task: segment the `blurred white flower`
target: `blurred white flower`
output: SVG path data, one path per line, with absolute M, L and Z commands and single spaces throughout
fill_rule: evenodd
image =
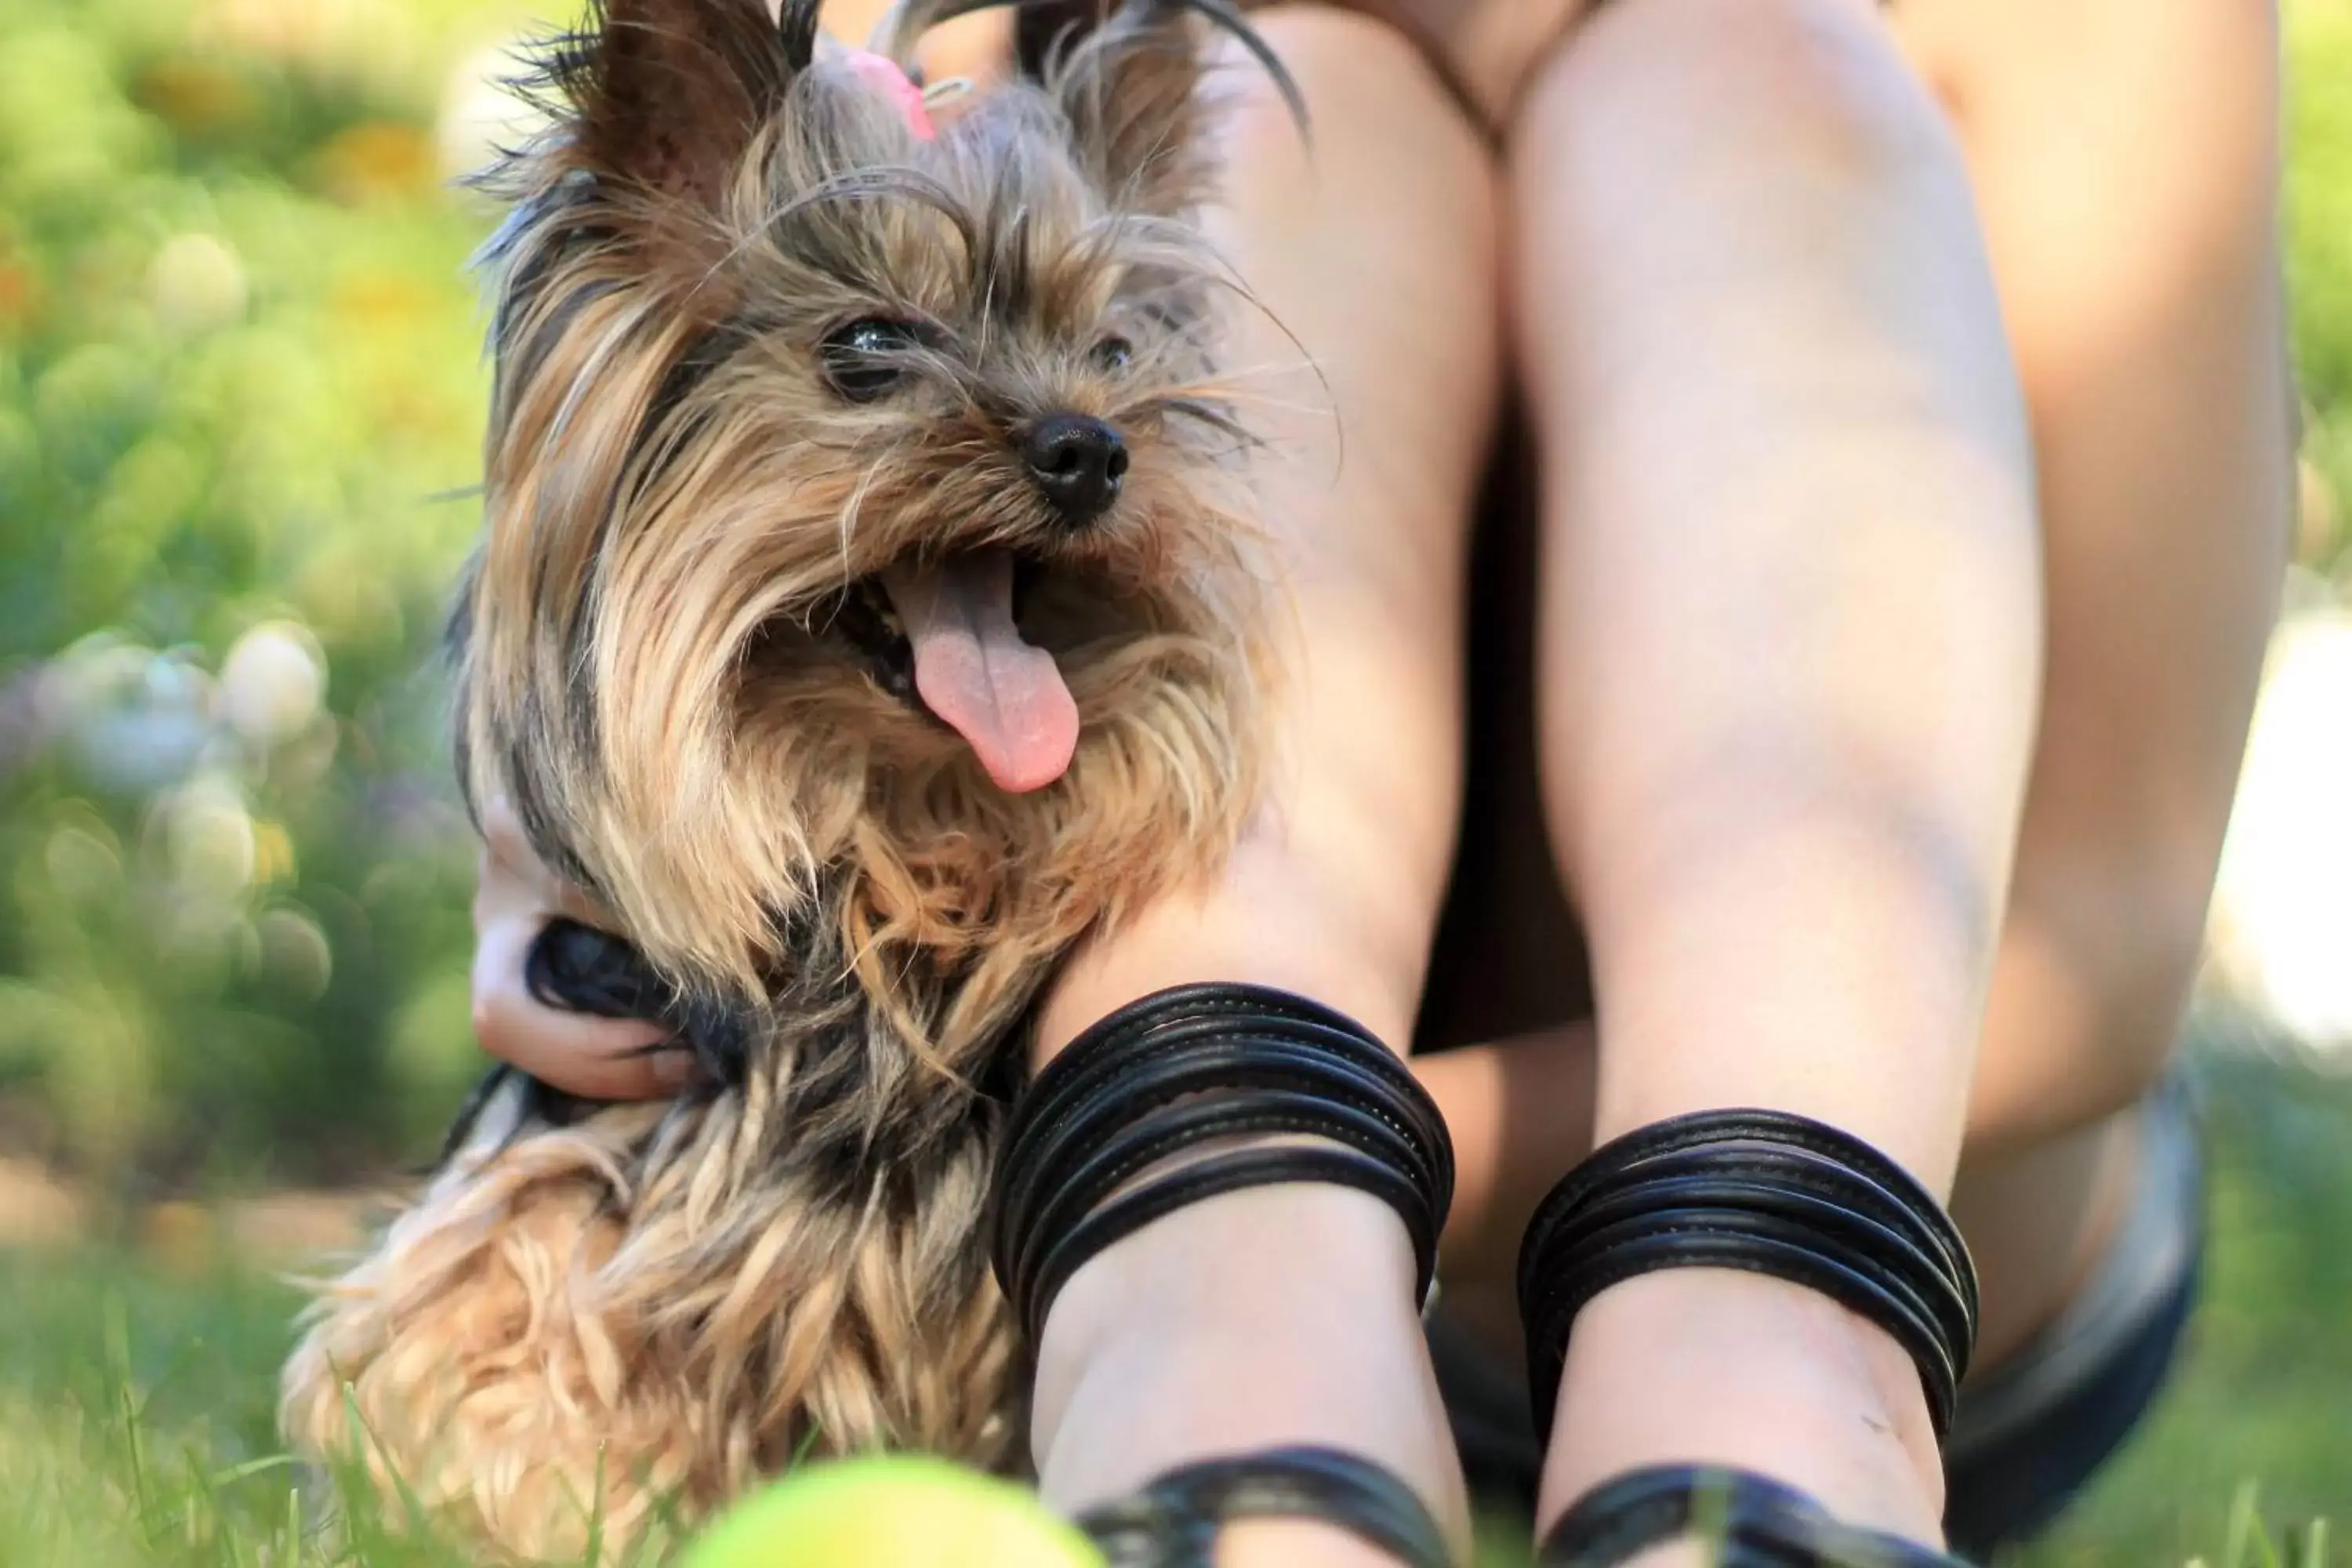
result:
M 276 744 L 301 734 L 319 715 L 328 681 L 325 657 L 307 629 L 292 622 L 267 622 L 250 628 L 231 647 L 220 670 L 221 710 L 227 722 L 241 737 L 262 747 Z
M 184 659 L 129 642 L 111 633 L 100 633 L 72 645 L 44 668 L 37 701 L 44 731 L 60 737 L 78 765 L 101 785 L 125 795 L 143 794 L 182 779 L 196 765 L 211 731 L 214 693 L 211 678 Z
M 150 299 L 159 318 L 169 327 L 186 332 L 199 332 L 232 324 L 244 316 L 247 297 L 247 272 L 241 258 L 226 242 L 211 235 L 193 233 L 177 236 L 163 246 L 151 266 L 147 279 Z
M 218 774 L 200 774 L 167 794 L 159 803 L 164 843 L 174 879 L 184 891 L 212 903 L 225 903 L 239 897 L 254 882 L 257 861 L 256 826 L 236 785 Z
M 110 631 L 100 631 L 76 641 L 50 660 L 44 672 L 43 706 L 58 722 L 69 722 L 74 715 L 120 701 L 144 679 L 149 664 L 158 657 L 154 651 Z
M 2276 1022 L 2316 1048 L 2352 1049 L 2352 615 L 2327 609 L 2293 618 L 2278 635 L 2257 713 L 2217 887 L 2215 957 L 2224 977 Z

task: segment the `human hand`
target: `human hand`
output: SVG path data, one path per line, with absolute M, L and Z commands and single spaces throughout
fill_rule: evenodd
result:
M 496 796 L 484 804 L 478 887 L 473 910 L 478 942 L 472 972 L 472 1020 L 478 1040 L 488 1053 L 566 1093 L 591 1100 L 630 1100 L 665 1099 L 690 1084 L 696 1072 L 695 1058 L 684 1046 L 667 1046 L 667 1031 L 654 1022 L 610 1018 L 554 1006 L 533 993 L 528 975 L 531 950 L 551 921 L 563 919 L 594 930 L 610 930 L 612 920 L 583 893 L 549 869 L 531 848 L 508 801 Z

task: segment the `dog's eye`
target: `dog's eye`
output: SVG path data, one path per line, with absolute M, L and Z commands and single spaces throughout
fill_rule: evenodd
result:
M 894 391 L 909 374 L 909 368 L 898 356 L 921 345 L 920 332 L 912 323 L 883 318 L 868 318 L 851 322 L 828 334 L 820 345 L 820 358 L 828 382 L 840 395 L 856 402 L 873 401 Z
M 1132 359 L 1133 346 L 1128 339 L 1114 335 L 1103 339 L 1093 349 L 1091 358 L 1099 368 L 1108 371 L 1125 370 Z

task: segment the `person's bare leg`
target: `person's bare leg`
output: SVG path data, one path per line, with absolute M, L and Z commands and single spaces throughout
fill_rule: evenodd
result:
M 1977 1370 L 1991 1371 L 2063 1307 L 2105 1258 L 2116 1217 L 2138 1187 L 2139 1102 L 2164 1068 L 2198 960 L 2203 919 L 2286 544 L 2291 416 L 2277 279 L 2276 30 L 2266 7 L 2196 0 L 2155 13 L 2115 0 L 1915 0 L 1901 12 L 1906 51 L 1944 94 L 1961 137 L 2038 445 L 2049 633 L 2040 730 L 1952 1205 L 1976 1255 L 1985 1288 Z M 1513 1247 L 1544 1184 L 1590 1152 L 1592 1037 L 1578 1029 L 1429 1060 L 1421 1071 L 1463 1136 L 1465 1177 L 1447 1239 L 1449 1310 L 1505 1349 L 1517 1335 L 1509 1280 Z M 1561 1108 L 1551 1121 L 1525 1114 L 1531 1099 Z
M 2078 7 L 1914 8 L 1915 34 L 1964 106 L 1971 169 L 1990 214 L 2001 288 L 2046 456 L 2053 660 L 2014 909 L 2005 929 L 1969 1131 L 1975 1153 L 1957 1204 L 1987 1265 L 1987 1359 L 1994 1359 L 2061 1300 L 2099 1237 L 2099 1209 L 2130 1176 L 2128 1127 L 2103 1121 L 2138 1097 L 2161 1062 L 2190 969 L 2275 582 L 2283 533 L 2286 408 L 2275 283 L 2273 37 L 2263 16 L 2242 7 L 2192 6 L 2149 30 L 2145 15 L 2091 1 Z M 2056 21 L 2069 46 L 2026 69 Z M 2140 235 L 2132 265 L 2117 268 L 2114 236 Z M 2119 161 L 2152 172 L 2147 181 L 2116 182 Z M 2068 139 L 2087 111 L 2104 136 Z
M 2103 1241 L 2102 1214 L 2130 1178 L 2133 1109 L 2164 1068 L 2200 952 L 2204 918 L 2287 543 L 2292 412 L 2278 281 L 2277 31 L 2268 7 L 2193 0 L 2153 13 L 2122 0 L 1910 0 L 1897 35 L 1918 71 L 1941 90 L 1966 157 L 2032 422 L 2039 468 L 2049 631 L 2041 721 L 1954 1201 L 1986 1276 L 1982 1363 L 1991 1362 L 2049 1314 Z M 1424 1068 L 1442 1099 L 1501 1101 L 1496 1073 L 1475 1054 Z M 1494 1155 L 1507 1168 L 1581 1157 L 1589 1130 L 1553 1126 L 1547 1149 Z M 1456 1218 L 1490 1237 L 1449 1244 L 1491 1255 L 1517 1215 L 1484 1215 L 1471 1186 Z M 1539 1069 L 1547 1081 L 1590 1069 L 1558 1063 Z
M 1534 79 L 1510 149 L 1520 354 L 1548 468 L 1543 656 L 1545 767 L 1554 834 L 1589 919 L 1600 1004 L 1597 1138 L 1700 1108 L 1756 1104 L 1806 1113 L 1864 1136 L 1943 1193 L 1956 1164 L 2031 740 L 2040 637 L 2038 552 L 2023 410 L 1958 146 L 1871 5 L 1853 0 L 1646 0 L 1601 7 Z M 1816 1293 L 1752 1276 L 1685 1269 L 1639 1278 L 1602 1292 L 1578 1317 L 1545 1472 L 1544 1519 L 1608 1477 L 1644 1463 L 1717 1460 L 1784 1478 L 1859 1521 L 1938 1539 L 1941 1475 L 1919 1378 L 1892 1339 Z
M 2129 1173 L 2129 1114 L 2168 1056 L 2202 941 L 2205 914 L 2289 539 L 2292 418 L 2278 251 L 2278 38 L 2272 7 L 2227 0 L 2182 0 L 2152 9 L 2120 0 L 1916 0 L 1907 30 L 1923 66 L 1946 90 L 1969 163 L 2040 451 L 2049 635 L 2042 717 L 1972 1117 L 1974 1193 L 1963 1208 L 1986 1275 L 1989 1351 L 2047 1317 L 2101 1237 L 2100 1172 Z M 2078 1173 L 2072 1185 L 2053 1178 L 2063 1161 Z
M 1278 723 L 1285 752 L 1267 812 L 1223 884 L 1200 900 L 1155 909 L 1075 961 L 1044 1012 L 1039 1046 L 1047 1056 L 1106 1013 L 1162 986 L 1193 980 L 1258 981 L 1316 997 L 1405 1049 L 1454 835 L 1459 765 L 1459 623 L 1464 542 L 1498 384 L 1496 172 L 1425 67 L 1393 33 L 1338 11 L 1281 10 L 1255 18 L 1298 78 L 1313 119 L 1312 152 L 1252 71 L 1234 72 L 1228 205 L 1212 223 L 1264 311 L 1245 314 L 1231 359 L 1256 368 L 1245 416 L 1270 443 L 1254 466 L 1265 518 L 1286 549 L 1297 635 Z M 1053 1306 L 1039 1343 L 1034 1445 L 1046 1499 L 1072 1509 L 1122 1492 L 1188 1458 L 1285 1442 L 1319 1442 L 1354 1451 L 1394 1468 L 1458 1529 L 1465 1519 L 1458 1470 L 1421 1337 L 1404 1230 L 1384 1206 L 1349 1189 L 1264 1188 L 1207 1201 L 1152 1224 L 1078 1270 Z M 1231 1531 L 1220 1563 L 1381 1563 L 1380 1555 L 1318 1526 L 1265 1524 Z

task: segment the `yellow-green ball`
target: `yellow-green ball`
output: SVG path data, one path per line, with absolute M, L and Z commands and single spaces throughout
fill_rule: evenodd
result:
M 680 1568 L 1104 1568 L 1105 1557 L 1081 1532 L 1045 1509 L 1027 1489 L 938 1458 L 916 1455 L 889 1455 L 835 1461 L 808 1467 L 743 1501 L 722 1517 L 688 1550 Z

